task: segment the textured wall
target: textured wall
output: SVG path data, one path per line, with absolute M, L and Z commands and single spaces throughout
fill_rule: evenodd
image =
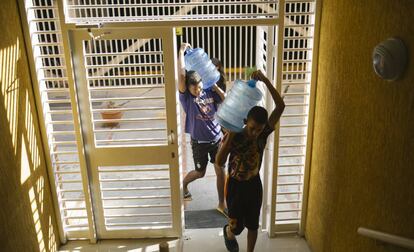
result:
M 59 241 L 58 231 L 55 219 L 41 142 L 27 59 L 18 10 L 16 0 L 0 0 L 0 23 L 1 27 L 0 46 L 0 250 L 5 252 L 14 251 L 56 251 Z
M 350 251 L 366 252 L 375 251 L 406 251 L 395 247 L 377 246 L 374 241 L 357 235 L 357 227 L 362 226 L 400 235 L 414 239 L 414 38 L 414 0 L 323 0 L 320 41 L 319 69 L 318 76 L 313 151 L 310 181 L 309 204 L 306 228 L 306 235 L 313 252 Z M 372 51 L 376 44 L 391 36 L 398 36 L 404 40 L 410 51 L 410 63 L 404 79 L 394 82 L 387 82 L 380 79 L 373 72 L 371 62 Z

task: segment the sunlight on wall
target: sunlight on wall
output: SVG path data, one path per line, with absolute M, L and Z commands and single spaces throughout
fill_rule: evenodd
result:
M 35 190 L 33 187 L 29 190 L 29 198 L 30 200 L 33 217 L 35 228 L 37 236 L 37 239 L 39 247 L 39 251 L 44 252 L 42 251 L 46 251 L 44 242 L 42 229 L 39 211 L 38 208 L 38 203 L 36 199 Z M 43 179 L 41 176 L 39 179 Z
M 30 73 L 30 68 L 25 47 L 24 38 L 18 8 L 18 1 L 12 0 L 1 0 L 0 21 L 3 30 L 0 40 L 0 163 L 0 207 L 0 251 L 56 251 L 60 243 L 59 231 L 54 214 L 53 202 L 48 180 L 46 162 L 43 151 L 37 111 Z
M 12 140 L 14 149 L 16 155 L 17 147 L 17 123 L 18 113 L 17 109 L 19 98 L 19 80 L 16 75 L 17 71 L 16 71 L 20 54 L 19 48 L 20 46 L 19 39 L 17 39 L 15 44 L 9 46 L 0 50 L 0 75 L 1 93 L 4 98 L 4 106 L 7 110 L 7 118 L 9 122 L 10 127 L 10 131 L 12 134 Z
M 55 235 L 55 231 L 53 225 L 52 219 L 50 215 L 49 217 L 48 223 L 49 229 L 49 243 L 48 241 L 49 247 L 48 245 L 49 251 L 57 251 L 57 244 Z
M 21 160 L 21 183 L 23 184 L 26 180 L 26 179 L 30 177 L 31 172 L 36 171 L 41 164 L 41 159 L 39 147 L 40 145 L 37 140 L 35 128 L 34 126 L 35 124 L 34 118 L 35 116 L 32 111 L 36 111 L 32 107 L 29 96 L 28 92 L 26 90 L 25 95 L 25 129 L 22 133 L 22 138 L 26 141 L 22 141 Z M 27 159 L 30 157 L 30 160 Z
M 44 211 L 44 190 L 45 182 L 43 176 L 40 176 L 33 187 L 29 191 L 29 196 L 30 202 L 36 234 L 39 247 L 39 251 L 44 252 L 52 252 L 57 251 L 57 246 L 54 227 L 53 226 L 52 216 L 50 214 L 47 220 L 41 216 L 45 214 Z M 43 224 L 41 219 L 41 218 L 43 218 Z
M 25 141 L 22 141 L 21 152 L 21 176 L 20 174 L 21 180 L 20 178 L 21 184 L 24 184 L 26 180 L 30 178 L 31 172 L 28 157 L 27 153 L 28 153 Z M 24 134 L 22 134 L 22 139 L 24 139 Z

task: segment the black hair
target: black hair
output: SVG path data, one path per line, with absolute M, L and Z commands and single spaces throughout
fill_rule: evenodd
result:
M 223 64 L 219 59 L 215 58 L 211 58 L 212 63 L 217 67 L 220 74 L 220 78 L 217 82 L 217 84 L 225 93 L 226 91 L 226 76 L 224 72 L 224 69 Z
M 260 106 L 254 106 L 254 107 L 250 109 L 247 115 L 247 121 L 248 119 L 252 119 L 256 122 L 260 124 L 266 124 L 268 120 L 268 113 L 266 109 Z
M 186 72 L 186 82 L 185 80 L 186 87 L 189 87 L 191 85 L 197 85 L 201 82 L 201 78 L 199 74 L 195 71 L 191 70 Z

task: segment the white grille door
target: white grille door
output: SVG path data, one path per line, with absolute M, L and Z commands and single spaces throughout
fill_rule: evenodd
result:
M 181 206 L 179 190 L 178 146 L 175 136 L 177 126 L 176 117 L 174 52 L 175 44 L 174 28 L 158 28 L 156 29 L 121 29 L 111 30 L 101 29 L 89 31 L 72 31 L 70 36 L 72 49 L 75 80 L 77 87 L 86 155 L 91 176 L 92 193 L 98 238 L 131 238 L 177 236 L 181 234 Z

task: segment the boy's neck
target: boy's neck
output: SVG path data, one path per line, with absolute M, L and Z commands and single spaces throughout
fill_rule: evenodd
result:
M 245 137 L 249 140 L 255 140 L 254 137 L 250 137 L 248 134 L 246 127 L 244 127 L 242 132 Z

